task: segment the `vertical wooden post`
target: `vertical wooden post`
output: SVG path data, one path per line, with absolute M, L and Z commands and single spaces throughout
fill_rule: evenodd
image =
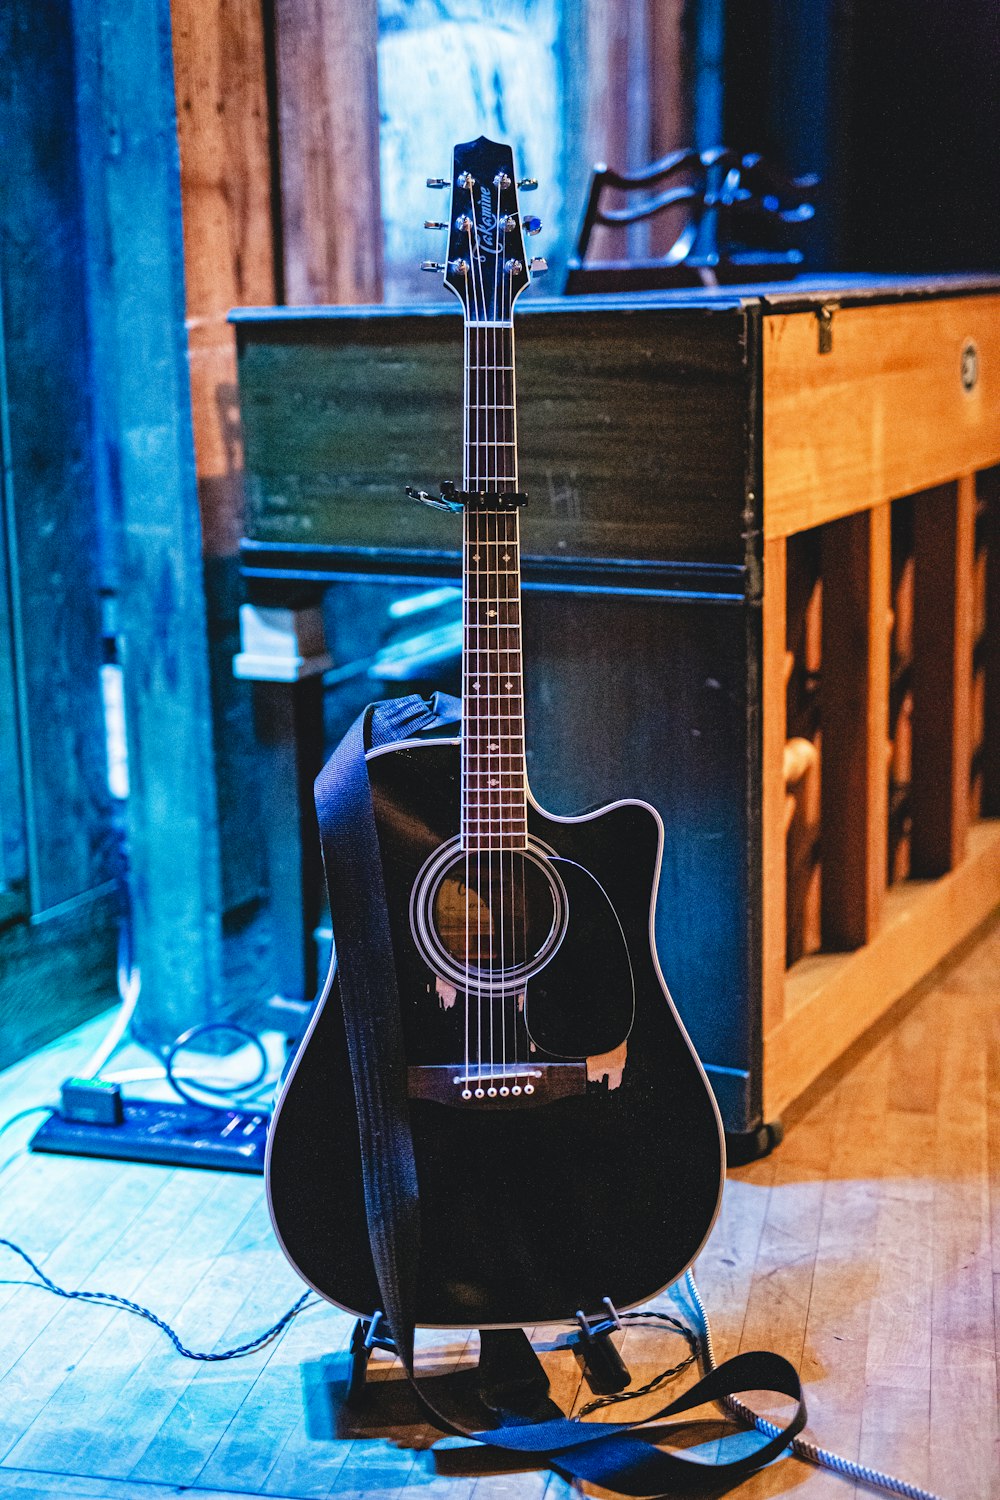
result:
M 822 533 L 823 594 L 821 704 L 822 744 L 822 936 L 825 949 L 852 949 L 870 942 L 878 928 L 887 876 L 888 800 L 887 761 L 889 665 L 888 617 L 891 561 L 891 516 L 888 502 L 827 524 Z
M 982 641 L 982 668 L 984 675 L 983 733 L 982 756 L 982 815 L 1000 817 L 1000 469 L 994 469 L 978 477 L 986 507 L 984 519 L 984 539 L 986 548 L 985 613 L 985 629 Z
M 782 1020 L 784 1011 L 786 928 L 786 853 L 784 751 L 786 735 L 786 542 L 783 537 L 765 541 L 763 564 L 762 752 L 762 894 L 763 930 L 762 955 L 763 1037 Z
M 196 470 L 203 540 L 218 792 L 222 896 L 226 910 L 255 900 L 267 883 L 258 799 L 253 795 L 256 768 L 250 687 L 234 680 L 231 665 L 241 587 L 238 552 L 243 529 L 243 460 L 234 333 L 226 318 L 233 305 L 273 303 L 276 294 L 274 228 L 271 195 L 271 156 L 264 21 L 260 0 L 171 0 L 174 70 L 177 104 L 189 363 Z
M 378 302 L 382 296 L 382 234 L 379 161 L 376 0 L 275 0 L 285 293 L 289 304 Z
M 94 342 L 94 417 L 115 526 L 107 548 L 117 585 L 118 618 L 122 644 L 131 795 L 128 806 L 132 901 L 142 992 L 136 1020 L 142 1037 L 161 1044 L 220 1011 L 222 957 L 218 831 L 201 544 L 194 462 L 186 339 L 179 169 L 168 0 L 80 0 L 74 10 L 80 102 L 81 154 L 91 244 L 89 300 Z
M 181 173 L 186 295 L 195 449 L 205 548 L 208 556 L 236 556 L 242 531 L 242 463 L 236 391 L 235 339 L 226 319 L 229 309 L 239 304 L 269 304 L 275 300 L 274 254 L 270 184 L 270 150 L 263 23 L 259 0 L 171 0 Z
M 912 807 L 911 873 L 916 876 L 938 876 L 953 868 L 964 856 L 969 810 L 972 628 L 972 581 L 975 517 L 975 475 L 961 477 L 955 484 L 923 492 L 914 500 L 914 585 Z

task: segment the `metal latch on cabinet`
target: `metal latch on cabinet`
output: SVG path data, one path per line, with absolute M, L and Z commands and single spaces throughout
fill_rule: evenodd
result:
M 826 302 L 816 312 L 818 323 L 818 353 L 822 355 L 832 352 L 833 342 L 833 318 L 840 305 L 838 302 Z

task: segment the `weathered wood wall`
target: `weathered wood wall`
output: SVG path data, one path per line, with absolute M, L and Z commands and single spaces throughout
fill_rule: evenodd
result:
M 0 177 L 0 511 L 0 700 L 0 1065 L 112 1001 L 114 993 L 113 845 L 100 688 L 101 628 L 91 446 L 83 262 L 84 232 L 81 187 L 76 157 L 72 35 L 68 0 L 43 0 L 23 11 L 0 7 L 0 135 L 4 142 L 4 169 Z M 69 109 L 54 118 L 51 100 L 68 99 Z
M 162 1044 L 186 1027 L 218 1014 L 221 998 L 221 911 L 216 795 L 211 728 L 201 541 L 197 510 L 187 358 L 176 120 L 168 0 L 78 0 L 74 12 L 80 150 L 86 211 L 95 453 L 101 455 L 108 576 L 114 580 L 123 657 L 131 792 L 127 811 L 136 951 L 143 981 L 137 1023 L 142 1036 Z

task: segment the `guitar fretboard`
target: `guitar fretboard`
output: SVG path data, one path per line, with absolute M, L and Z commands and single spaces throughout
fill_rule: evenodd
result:
M 463 612 L 462 843 L 470 851 L 525 848 L 527 838 L 520 597 L 519 527 L 517 511 L 467 509 L 464 516 L 463 575 Z M 469 324 L 466 330 L 466 366 L 465 489 L 472 491 L 512 491 L 517 489 L 516 424 L 514 401 L 513 332 L 510 325 L 480 326 Z

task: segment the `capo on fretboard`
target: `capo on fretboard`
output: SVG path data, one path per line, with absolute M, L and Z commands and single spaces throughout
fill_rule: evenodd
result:
M 435 497 L 426 492 L 407 485 L 404 490 L 408 497 L 428 506 L 453 512 L 470 511 L 496 511 L 511 512 L 527 504 L 526 492 L 513 490 L 498 491 L 488 490 L 458 490 L 452 481 L 442 481 L 440 497 Z

